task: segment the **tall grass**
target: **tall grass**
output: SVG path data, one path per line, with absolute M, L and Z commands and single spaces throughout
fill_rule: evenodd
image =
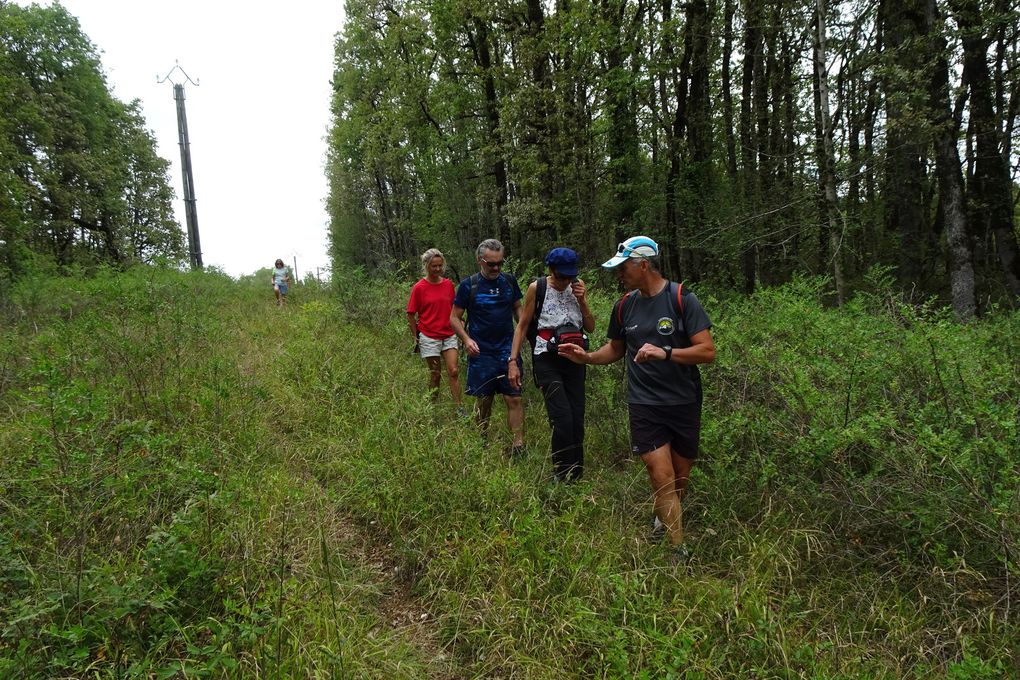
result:
M 276 310 L 262 286 L 241 286 L 222 276 L 139 269 L 89 280 L 47 279 L 26 282 L 13 292 L 0 351 L 0 386 L 8 412 L 0 438 L 4 459 L 0 485 L 0 677 L 84 677 L 257 676 L 390 677 L 432 674 L 439 665 L 389 626 L 378 610 L 389 584 L 373 563 L 359 557 L 363 542 L 350 531 L 337 507 L 294 461 L 294 443 L 283 433 L 299 424 L 284 419 L 298 390 L 285 379 L 288 337 L 297 327 L 298 309 Z
M 695 560 L 681 569 L 644 536 L 652 508 L 643 466 L 628 455 L 622 366 L 590 369 L 586 477 L 576 485 L 552 485 L 547 426 L 537 390 L 526 391 L 528 459 L 505 460 L 499 406 L 488 443 L 444 401 L 427 399 L 422 362 L 406 352 L 402 286 L 349 275 L 336 279 L 331 297 L 297 290 L 289 309 L 275 310 L 263 289 L 218 277 L 142 270 L 91 281 L 41 280 L 14 292 L 0 350 L 0 389 L 11 414 L 0 440 L 9 462 L 0 473 L 0 610 L 0 675 L 158 675 L 378 677 L 702 677 L 1005 677 L 1018 673 L 1017 548 L 1020 537 L 1017 314 L 997 313 L 971 326 L 959 327 L 937 310 L 904 306 L 880 287 L 839 311 L 824 308 L 818 282 L 802 281 L 741 300 L 698 290 L 714 321 L 720 361 L 706 370 L 704 458 L 695 469 L 686 517 Z M 592 293 L 602 333 L 614 295 Z

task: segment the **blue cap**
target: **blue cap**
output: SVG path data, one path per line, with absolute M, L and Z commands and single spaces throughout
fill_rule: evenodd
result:
M 579 258 L 574 250 L 562 247 L 558 247 L 550 250 L 545 259 L 545 264 L 554 269 L 556 273 L 562 276 L 567 276 L 572 277 L 577 275 Z

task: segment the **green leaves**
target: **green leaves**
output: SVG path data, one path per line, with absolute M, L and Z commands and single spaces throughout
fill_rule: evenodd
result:
M 154 142 L 134 104 L 124 104 L 113 97 L 106 83 L 96 51 L 74 18 L 61 5 L 21 7 L 10 2 L 0 6 L 0 84 L 5 95 L 0 102 L 0 213 L 4 225 L 0 234 L 0 279 L 19 278 L 39 265 L 30 254 L 64 268 L 77 264 L 147 262 L 158 256 L 180 259 L 184 251 L 181 233 L 173 218 L 167 162 L 156 155 Z

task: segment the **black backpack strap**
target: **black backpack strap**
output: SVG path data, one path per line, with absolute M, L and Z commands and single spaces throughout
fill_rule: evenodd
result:
M 539 316 L 540 317 L 546 295 L 548 282 L 546 276 L 539 276 L 535 282 L 536 287 L 535 296 L 535 307 L 533 315 L 525 334 L 528 341 L 532 349 L 531 354 L 532 377 L 535 385 L 540 388 L 535 368 L 535 357 L 534 350 L 537 340 Z
M 472 306 L 475 300 L 480 281 L 480 272 L 476 272 L 470 276 L 470 284 L 471 282 L 469 301 L 468 300 L 469 307 Z
M 537 323 L 542 311 L 547 290 L 548 281 L 546 276 L 541 276 L 536 281 L 536 293 L 534 317 L 534 321 L 537 329 Z
M 476 272 L 469 277 L 470 285 L 470 293 L 468 301 L 468 315 L 465 328 L 470 328 L 471 313 L 471 309 L 474 305 L 475 300 L 480 281 L 480 273 Z
M 533 350 L 535 346 L 538 330 L 538 324 L 546 294 L 547 284 L 547 280 L 544 276 L 536 279 L 535 284 L 536 288 L 535 295 L 535 307 L 534 312 L 525 333 L 526 337 Z

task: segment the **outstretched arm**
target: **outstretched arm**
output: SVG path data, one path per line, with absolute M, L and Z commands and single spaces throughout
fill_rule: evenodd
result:
M 612 339 L 598 349 L 592 352 L 587 352 L 581 346 L 570 343 L 559 345 L 558 350 L 559 354 L 578 364 L 586 364 L 603 365 L 612 363 L 623 357 L 626 350 L 626 346 L 624 340 Z

